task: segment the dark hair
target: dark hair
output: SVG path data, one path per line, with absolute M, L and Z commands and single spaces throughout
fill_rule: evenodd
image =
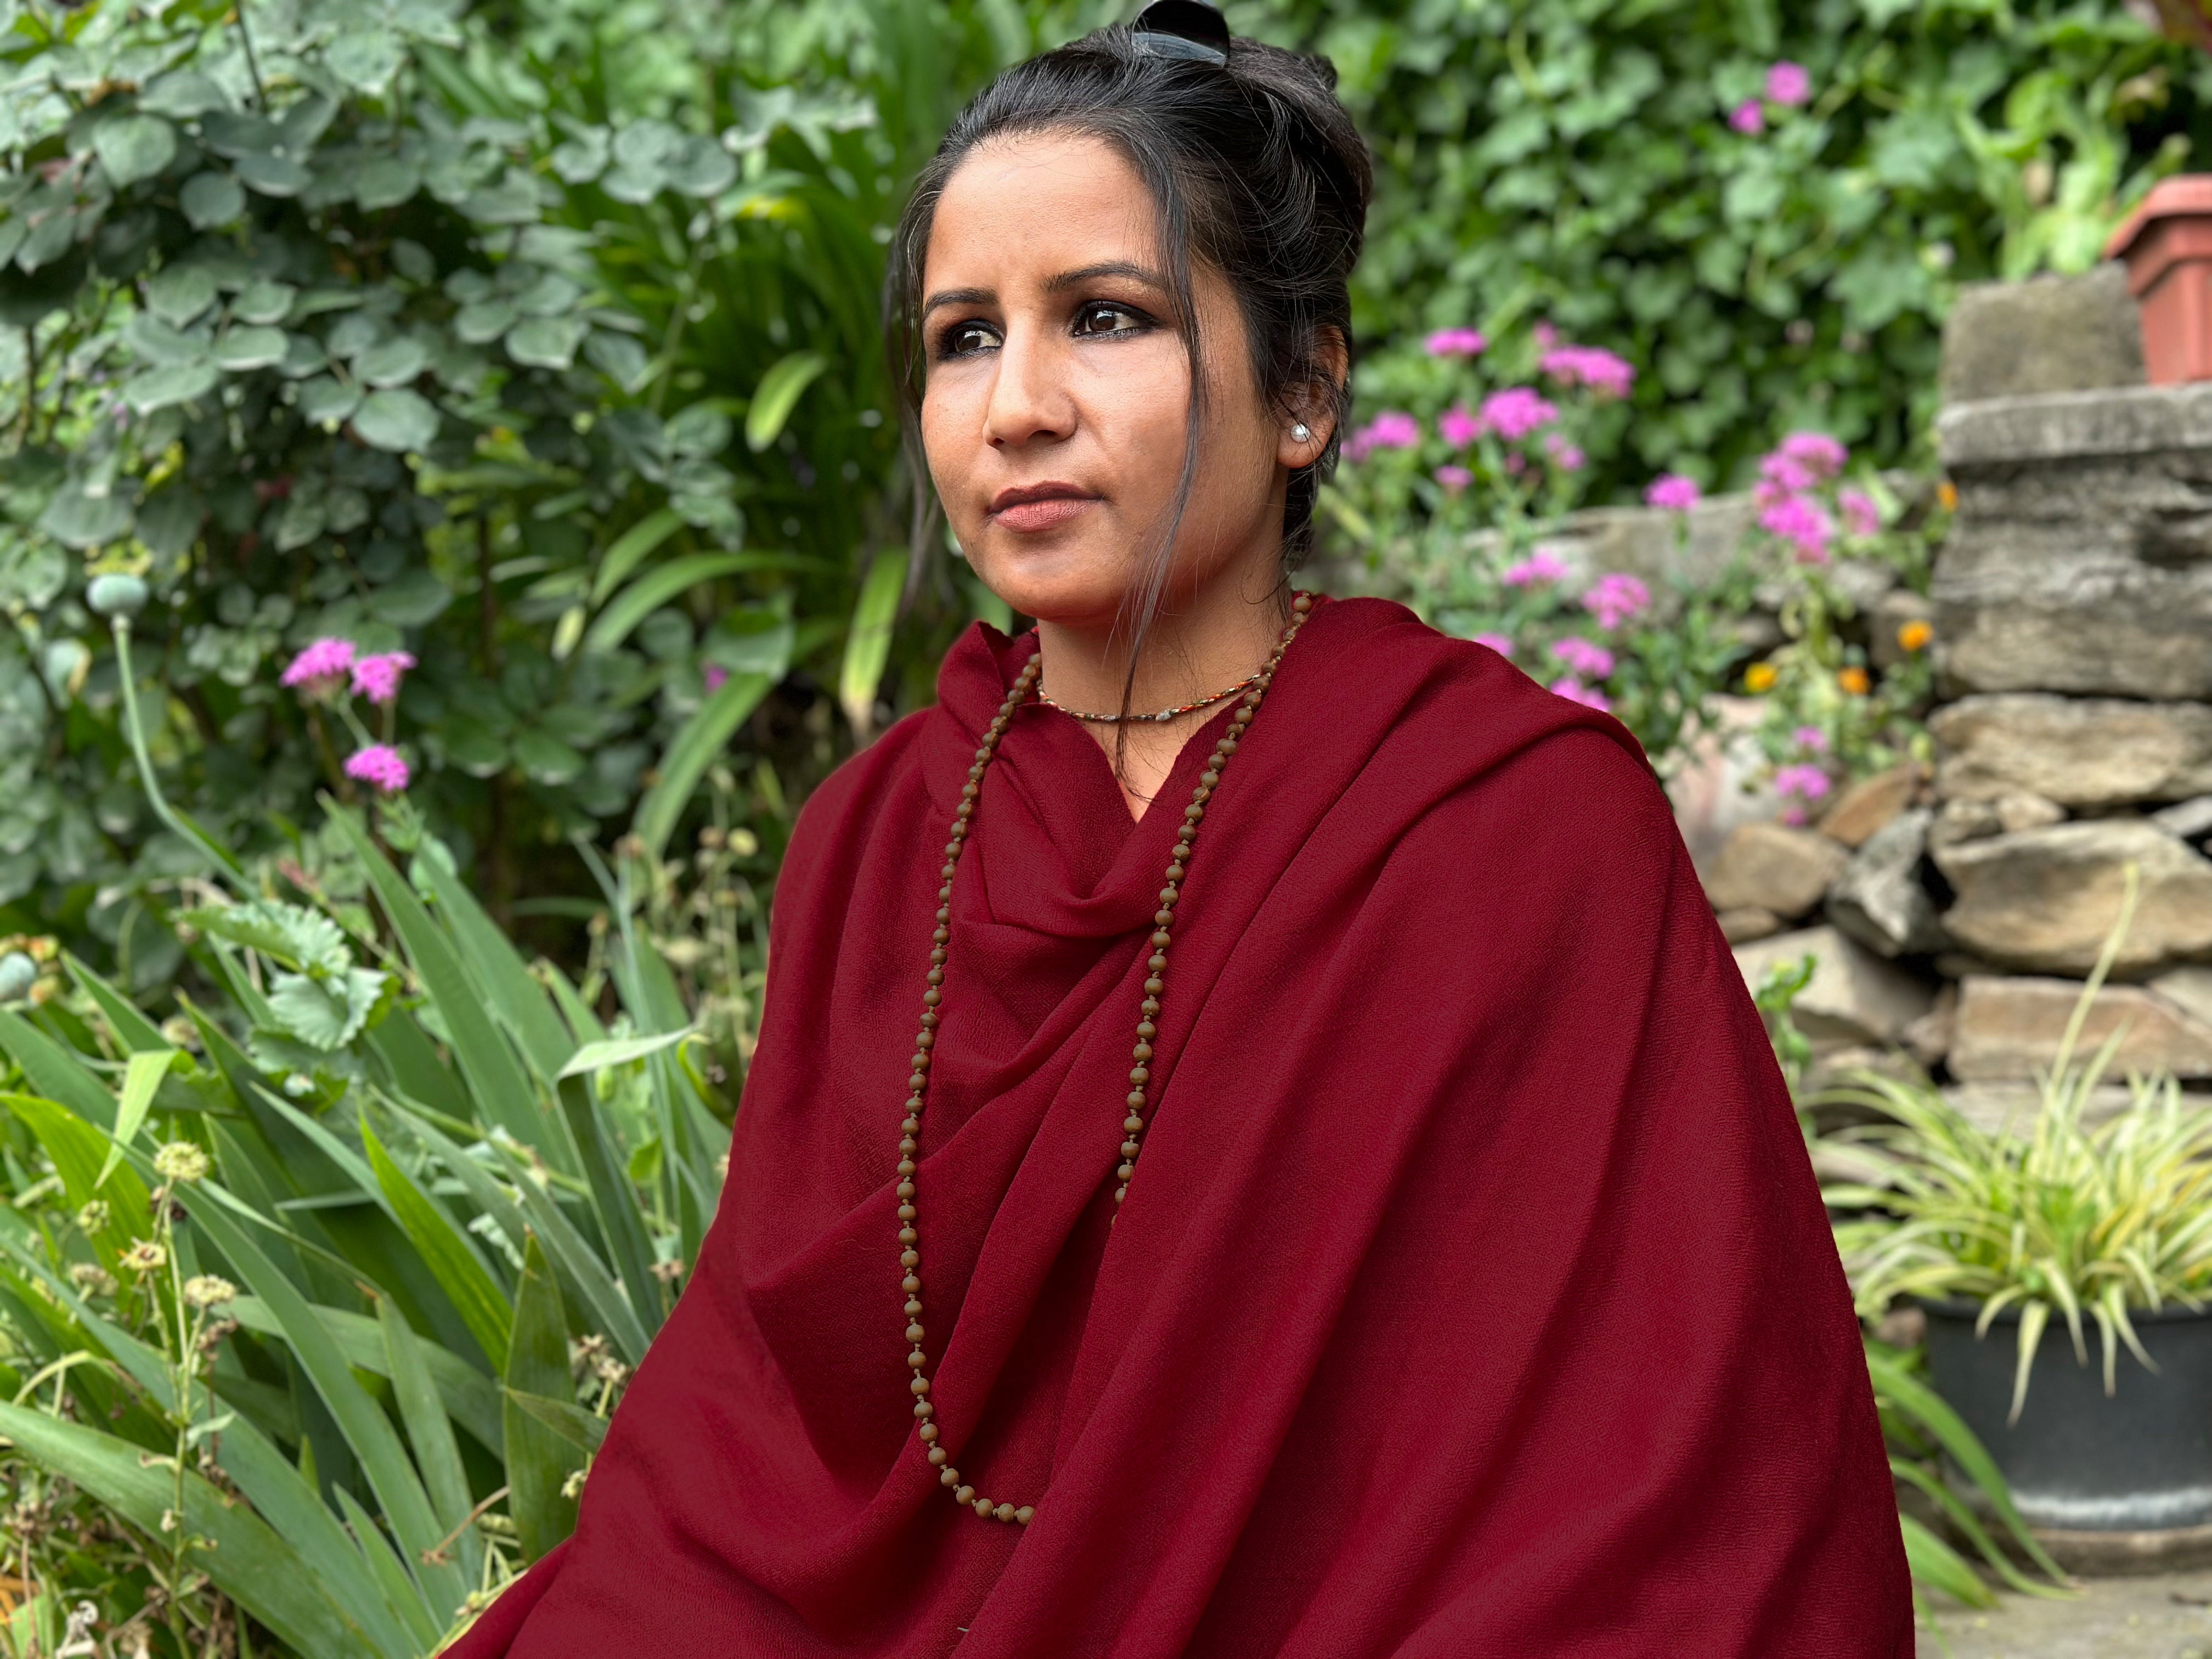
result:
M 1123 612 L 1139 646 L 1164 593 L 1175 538 L 1196 471 L 1205 377 L 1190 280 L 1193 256 L 1224 275 L 1239 301 L 1255 378 L 1264 398 L 1294 419 L 1324 404 L 1333 416 L 1323 455 L 1291 475 L 1283 527 L 1286 570 L 1309 550 L 1318 484 L 1335 461 L 1349 398 L 1328 357 L 1330 336 L 1352 350 L 1348 277 L 1359 255 L 1372 178 L 1369 155 L 1335 90 L 1335 70 L 1328 60 L 1230 36 L 1218 13 L 1187 0 L 1164 0 L 1133 23 L 1109 27 L 1003 71 L 964 109 L 920 176 L 891 243 L 886 300 L 888 344 L 915 464 L 917 492 L 926 474 L 915 431 L 925 368 L 919 321 L 924 263 L 936 205 L 951 175 L 975 146 L 994 137 L 1057 131 L 1085 133 L 1111 145 L 1139 174 L 1156 203 L 1164 272 L 1191 366 L 1190 433 L 1180 489 L 1155 556 Z

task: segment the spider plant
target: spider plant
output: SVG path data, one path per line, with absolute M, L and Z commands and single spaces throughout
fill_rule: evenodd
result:
M 1949 1297 L 1980 1303 L 1978 1335 L 2008 1309 L 2018 1309 L 2017 1358 L 2010 1417 L 2019 1419 L 2036 1352 L 2054 1316 L 2063 1322 L 2081 1364 L 2089 1362 L 2084 1325 L 2094 1321 L 2100 1340 L 2106 1393 L 2114 1393 L 2119 1347 L 2152 1365 L 2130 1320 L 2130 1310 L 2201 1309 L 2212 1291 L 2212 1112 L 2185 1106 L 2175 1079 L 2130 1077 L 2129 1105 L 2100 1126 L 2085 1127 L 2082 1113 L 2125 1034 L 2117 1030 L 2082 1066 L 2073 1063 L 2082 1027 L 2132 919 L 2140 883 L 2130 868 L 2118 919 L 2072 1013 L 2052 1066 L 2039 1078 L 2039 1107 L 2023 1134 L 2009 1121 L 1984 1130 L 1930 1088 L 1865 1075 L 1825 1097 L 1874 1109 L 1886 1121 L 1829 1137 L 1832 1147 L 1855 1160 L 1859 1178 L 1826 1188 L 1831 1206 L 1859 1212 L 1837 1226 L 1837 1238 L 1863 1316 L 1877 1316 L 1899 1297 Z

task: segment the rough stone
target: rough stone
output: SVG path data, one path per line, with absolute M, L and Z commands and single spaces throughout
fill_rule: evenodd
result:
M 1843 847 L 1818 833 L 1775 823 L 1753 823 L 1741 825 L 1731 833 L 1705 879 L 1707 895 L 1717 911 L 1759 907 L 1784 918 L 1801 916 L 1814 909 L 1850 859 Z
M 1772 768 L 1757 738 L 1768 705 L 1759 698 L 1720 696 L 1711 700 L 1711 725 L 1698 732 L 1665 785 L 1677 823 L 1699 873 L 1708 872 L 1734 830 L 1743 823 L 1775 819 L 1784 809 L 1770 782 Z
M 1724 938 L 1731 945 L 1747 943 L 1780 932 L 1784 925 L 1783 920 L 1771 910 L 1756 907 L 1743 907 L 1719 912 L 1717 920 Z
M 1954 1036 L 1948 1056 L 1952 1074 L 1962 1083 L 2031 1079 L 2055 1065 L 2063 1034 L 2085 988 L 2081 981 L 2039 977 L 1977 976 L 1961 981 Z M 2125 1028 L 2106 1075 L 2117 1080 L 2133 1072 L 2197 1079 L 2212 1078 L 2212 1027 L 2152 988 L 2108 985 L 2100 988 L 2091 1002 L 2075 1049 L 2074 1064 L 2084 1064 L 2115 1031 Z
M 1911 623 L 1933 623 L 1934 606 L 1930 599 L 1908 587 L 1899 586 L 1884 594 L 1869 614 L 1869 641 L 1870 658 L 1875 668 L 1887 670 L 1926 650 L 1908 648 L 1900 637 L 1900 631 Z
M 2183 1010 L 2193 1018 L 2212 1027 L 2212 967 L 2191 966 L 2170 970 L 2148 981 L 2152 989 Z
M 2086 975 L 2119 915 L 2126 864 L 2138 864 L 2142 880 L 2139 906 L 2115 964 L 2119 972 L 2134 975 L 2212 953 L 2212 862 L 2170 834 L 2139 818 L 2118 818 L 2069 823 L 1955 843 L 1931 842 L 1933 858 L 1958 896 L 1942 920 L 1948 933 L 1968 951 L 2006 969 Z
M 2192 798 L 2149 815 L 2149 820 L 2159 827 L 2185 841 L 2197 842 L 2212 835 L 2212 793 Z
M 1769 970 L 1778 964 L 1794 964 L 1808 953 L 1817 958 L 1814 974 L 1793 1004 L 1793 1018 L 1799 1029 L 1816 1043 L 1889 1045 L 1897 1042 L 1907 1026 L 1931 1008 L 1934 992 L 1922 979 L 1878 957 L 1831 927 L 1797 930 L 1736 949 L 1734 956 L 1747 986 L 1755 992 Z
M 2076 276 L 2042 276 L 2020 282 L 1967 283 L 1959 289 L 1943 331 L 1941 376 L 1942 398 L 1946 404 L 1990 398 L 2144 384 L 2146 371 L 2137 308 L 2128 290 L 2124 265 L 2113 260 Z
M 1946 940 L 1936 905 L 1919 874 L 1933 812 L 1920 807 L 1895 817 L 1869 839 L 1828 890 L 1826 905 L 1826 918 L 1838 928 L 1883 957 L 1928 953 L 1940 949 Z
M 2014 834 L 2060 823 L 2068 816 L 2062 806 L 2043 796 L 2027 792 L 2008 792 L 1991 802 L 2002 833 Z
M 1960 692 L 2044 690 L 2169 700 L 2212 698 L 2212 654 L 2203 645 L 2212 629 L 2212 382 L 1993 399 L 1948 408 L 1938 419 L 1939 452 L 1960 496 L 1959 513 L 1936 566 L 1932 584 L 1939 665 L 1946 685 Z
M 1821 833 L 1851 848 L 1859 848 L 1910 805 L 1922 781 L 1918 765 L 1908 763 L 1852 783 L 1841 792 L 1817 826 Z
M 1951 846 L 2003 834 L 2003 823 L 1993 801 L 1949 800 L 1945 802 L 1936 814 L 1929 831 L 1929 843 L 1931 848 Z
M 1923 1066 L 1932 1068 L 1944 1061 L 1955 1034 L 1958 987 L 1954 981 L 1945 983 L 1937 993 L 1930 1011 L 1906 1026 L 1900 1038 L 1904 1048 Z
M 2032 1133 L 2042 1103 L 2038 1085 L 2031 1082 L 2008 1080 L 1954 1084 L 1942 1090 L 1942 1097 L 1975 1125 L 1989 1133 L 2004 1130 L 2024 1138 Z M 2084 1105 L 2080 1120 L 2084 1127 L 2094 1127 L 2130 1107 L 2133 1097 L 2125 1084 L 2106 1083 L 2093 1088 Z
M 1937 747 L 1939 793 L 1949 799 L 1991 799 L 2011 791 L 2027 791 L 2074 808 L 2101 808 L 2145 801 L 2173 801 L 2212 791 L 2212 704 L 2072 698 L 2045 694 L 2011 693 L 1971 696 L 1936 709 L 1928 722 Z

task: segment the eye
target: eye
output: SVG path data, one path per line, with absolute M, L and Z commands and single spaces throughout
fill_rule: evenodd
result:
M 936 356 L 946 360 L 967 356 L 990 349 L 998 343 L 997 331 L 988 324 L 975 319 L 954 324 L 945 329 L 938 337 Z
M 1152 326 L 1152 319 L 1131 307 L 1115 302 L 1088 301 L 1078 308 L 1073 321 L 1073 331 L 1079 337 L 1133 333 L 1145 331 Z

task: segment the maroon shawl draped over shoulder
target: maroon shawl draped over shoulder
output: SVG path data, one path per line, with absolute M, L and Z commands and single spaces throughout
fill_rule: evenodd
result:
M 463 1659 L 1070 1659 L 1722 1656 L 1906 1659 L 1911 1614 L 1894 1504 L 1846 1289 L 1785 1088 L 1655 781 L 1625 730 L 1379 600 L 1318 607 L 1213 797 L 1179 909 L 1144 1152 L 1119 1223 L 1108 1229 L 1146 933 L 1182 805 L 1226 712 L 1186 748 L 1156 810 L 1132 823 L 1097 744 L 1064 714 L 1024 709 L 989 772 L 954 897 L 951 951 L 920 1175 L 923 1293 L 944 1443 L 981 1491 L 1037 1509 L 1027 1528 L 978 1520 L 940 1489 L 909 1414 L 892 1169 L 945 833 L 976 739 L 1035 641 L 971 630 L 942 669 L 939 707 L 902 720 L 807 804 L 778 887 L 764 1029 L 738 1118 L 727 1189 L 696 1273 L 616 1415 L 569 1542 L 540 1563 L 453 1650 Z

